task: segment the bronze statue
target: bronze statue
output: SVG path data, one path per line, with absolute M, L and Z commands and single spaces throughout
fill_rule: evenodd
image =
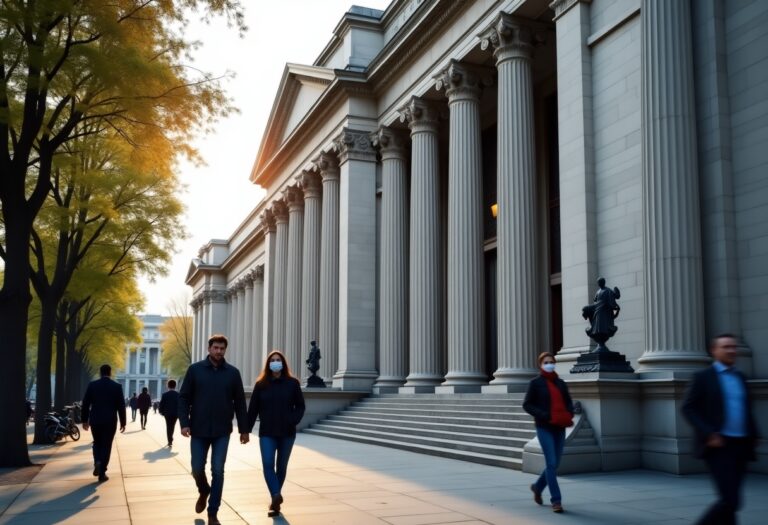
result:
M 307 380 L 306 387 L 325 387 L 325 382 L 318 376 L 316 374 L 319 369 L 319 362 L 321 358 L 320 350 L 317 345 L 316 341 L 310 341 L 310 350 L 309 355 L 305 362 L 307 365 L 307 369 L 310 371 L 311 375 Z
M 614 336 L 618 328 L 614 325 L 614 320 L 619 314 L 620 308 L 616 301 L 620 298 L 620 291 L 616 286 L 611 290 L 605 286 L 605 279 L 601 277 L 597 282 L 599 288 L 595 295 L 593 304 L 584 306 L 582 310 L 582 317 L 590 321 L 590 327 L 585 330 L 588 336 L 598 344 L 595 350 L 597 352 L 607 351 L 605 344 L 607 340 Z

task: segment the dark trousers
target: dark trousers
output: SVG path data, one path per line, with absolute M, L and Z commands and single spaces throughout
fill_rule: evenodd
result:
M 745 475 L 748 460 L 749 440 L 745 438 L 731 438 L 725 437 L 725 447 L 709 449 L 704 459 L 711 473 L 718 492 L 719 498 L 696 523 L 700 525 L 736 525 L 736 513 L 740 506 L 740 493 Z
M 94 463 L 100 463 L 101 467 L 100 475 L 105 473 L 110 459 L 112 445 L 116 431 L 117 423 L 107 423 L 105 424 L 92 424 L 90 428 L 92 433 L 93 439 L 92 447 L 93 451 Z
M 167 443 L 170 445 L 173 441 L 173 436 L 176 423 L 178 418 L 174 416 L 165 416 L 167 436 Z
M 143 430 L 143 428 L 145 428 L 147 421 L 148 409 L 147 411 L 141 410 L 140 411 L 140 422 Z

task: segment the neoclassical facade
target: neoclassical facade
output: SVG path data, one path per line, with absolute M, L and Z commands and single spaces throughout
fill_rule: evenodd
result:
M 594 427 L 607 470 L 642 466 L 676 472 L 693 471 L 690 431 L 678 411 L 689 374 L 707 364 L 706 341 L 724 330 L 742 335 L 741 366 L 747 373 L 763 420 L 768 420 L 768 66 L 768 4 L 760 1 L 672 0 L 394 0 L 385 11 L 354 7 L 341 18 L 332 38 L 312 65 L 287 64 L 250 177 L 268 193 L 227 239 L 211 240 L 193 261 L 186 281 L 194 290 L 195 347 L 202 358 L 209 333 L 225 332 L 232 342 L 229 356 L 251 385 L 269 349 L 283 349 L 294 369 L 305 377 L 304 360 L 313 339 L 322 350 L 320 375 L 335 389 L 384 393 L 519 393 L 536 372 L 536 355 L 545 349 L 558 353 L 559 368 Z M 621 289 L 619 330 L 608 346 L 625 355 L 635 372 L 568 374 L 579 355 L 595 347 L 585 334 L 582 307 L 591 302 L 600 276 Z M 767 470 L 765 443 L 757 469 Z

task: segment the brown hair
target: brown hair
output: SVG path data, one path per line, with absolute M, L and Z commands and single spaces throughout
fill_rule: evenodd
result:
M 226 349 L 228 346 L 228 341 L 227 337 L 222 334 L 214 334 L 209 337 L 208 342 L 208 348 L 210 348 L 211 347 L 213 343 L 223 343 Z
M 283 364 L 283 368 L 281 373 L 284 377 L 293 378 L 286 358 L 284 354 L 278 350 L 273 350 L 267 356 L 262 370 L 259 375 L 256 381 L 256 387 L 265 387 L 269 385 L 269 378 L 272 372 L 269 367 L 269 363 L 272 357 L 276 355 L 279 356 Z
M 542 362 L 545 358 L 550 357 L 556 361 L 555 355 L 550 352 L 543 352 L 541 353 L 540 353 L 537 359 L 538 365 L 541 366 Z

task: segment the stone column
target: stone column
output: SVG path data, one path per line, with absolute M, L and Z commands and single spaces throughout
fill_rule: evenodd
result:
M 440 393 L 465 392 L 479 392 L 482 384 L 486 383 L 484 344 L 485 335 L 484 288 L 484 262 L 482 217 L 483 211 L 480 116 L 479 111 L 480 79 L 476 71 L 464 64 L 452 60 L 448 68 L 437 78 L 437 90 L 445 89 L 448 99 L 450 114 L 448 218 L 448 278 L 447 325 L 448 369 L 443 385 L 435 389 Z
M 265 298 L 264 287 L 264 264 L 256 267 L 254 274 L 253 299 L 253 343 L 252 364 L 248 381 L 248 386 L 253 386 L 255 379 L 261 371 L 267 353 L 263 344 L 264 310 Z
M 541 348 L 539 332 L 540 288 L 537 273 L 537 247 L 535 242 L 537 221 L 536 206 L 536 177 L 531 58 L 533 53 L 534 31 L 520 20 L 501 12 L 495 23 L 482 35 L 482 49 L 493 47 L 498 72 L 497 177 L 497 257 L 498 367 L 490 384 L 501 387 L 484 389 L 490 391 L 504 391 L 527 384 L 536 372 L 536 357 Z
M 594 166 L 591 52 L 586 42 L 591 33 L 590 10 L 591 0 L 556 0 L 549 5 L 555 12 L 556 30 L 559 169 L 560 205 L 563 348 L 558 352 L 559 374 L 565 376 L 581 352 L 592 350 L 594 343 L 584 334 L 585 322 L 581 315 L 581 308 L 593 301 L 595 282 L 598 277 L 597 262 L 595 164 Z
M 243 318 L 243 324 L 242 361 L 241 374 L 245 387 L 249 386 L 245 379 L 250 380 L 253 367 L 253 357 L 256 350 L 252 336 L 253 332 L 253 309 L 254 277 L 252 269 L 244 276 L 244 295 Z
M 285 193 L 285 198 L 289 211 L 288 249 L 287 258 L 286 308 L 285 321 L 285 354 L 290 365 L 300 376 L 301 319 L 302 256 L 304 200 L 303 194 L 299 188 L 291 185 Z
M 304 198 L 304 224 L 302 280 L 301 317 L 300 363 L 294 366 L 301 368 L 301 377 L 308 377 L 308 372 L 305 366 L 301 366 L 306 358 L 311 341 L 319 341 L 320 271 L 321 229 L 321 181 L 318 174 L 311 172 L 304 172 L 301 177 L 301 182 Z M 321 354 L 324 360 L 326 356 L 322 349 Z M 320 376 L 329 380 L 331 376 L 326 377 Z
M 227 329 L 225 333 L 228 339 L 228 345 L 225 358 L 234 364 L 236 350 L 237 318 L 237 294 L 236 283 L 233 283 L 227 292 L 228 305 L 227 310 Z
M 227 291 L 222 289 L 216 289 L 209 292 L 210 307 L 209 312 L 210 316 L 208 321 L 209 327 L 209 336 L 215 334 L 227 334 L 228 328 L 227 305 L 228 295 Z M 203 351 L 203 358 L 207 358 L 207 336 Z
M 287 280 L 288 238 L 289 231 L 288 216 L 288 209 L 284 201 L 276 201 L 273 206 L 273 211 L 276 223 L 274 279 L 275 283 L 273 294 L 273 332 L 272 336 L 273 342 L 271 350 L 275 349 L 285 352 L 285 324 Z
M 379 338 L 379 375 L 374 385 L 374 393 L 394 392 L 406 382 L 408 354 L 408 192 L 406 139 L 402 132 L 389 128 L 382 128 L 371 137 L 374 145 L 379 148 L 382 165 L 382 184 L 380 278 Z
M 690 2 L 683 0 L 643 0 L 641 10 L 642 43 L 641 66 L 641 92 L 644 252 L 644 277 L 646 333 L 646 350 L 638 362 L 640 372 L 664 370 L 671 371 L 696 368 L 709 361 L 705 353 L 703 313 L 703 284 L 695 116 Z
M 375 286 L 376 272 L 375 260 L 376 246 L 376 153 L 370 142 L 368 132 L 344 129 L 334 143 L 340 162 L 339 217 L 340 228 L 339 233 L 339 368 L 332 384 L 345 390 L 369 390 L 378 374 L 375 364 L 376 324 Z
M 193 362 L 202 360 L 205 355 L 207 355 L 208 341 L 211 334 L 211 292 L 207 290 L 202 292 L 202 310 L 203 310 L 201 331 L 202 335 L 201 343 L 196 351 L 196 356 Z
M 440 186 L 438 144 L 438 130 L 439 116 L 436 108 L 427 101 L 414 97 L 404 108 L 400 109 L 401 120 L 407 121 L 411 132 L 410 225 L 409 252 L 409 372 L 405 386 L 399 390 L 404 393 L 431 392 L 443 379 L 441 352 L 444 347 L 441 315 L 444 296 L 442 257 L 440 242 Z
M 318 344 L 322 354 L 320 376 L 329 383 L 338 369 L 338 320 L 339 304 L 338 297 L 339 287 L 339 189 L 340 171 L 336 157 L 322 153 L 313 163 L 321 174 L 323 190 L 321 228 L 319 337 Z
M 202 303 L 200 295 L 194 297 L 190 303 L 194 313 L 193 320 L 193 331 L 192 344 L 190 354 L 191 354 L 190 358 L 192 362 L 194 362 L 197 349 L 199 346 L 201 338 L 201 331 Z M 126 361 L 126 367 L 128 362 Z
M 266 210 L 261 217 L 261 222 L 264 235 L 265 254 L 264 258 L 265 262 L 263 266 L 263 315 L 261 323 L 262 329 L 261 355 L 262 359 L 266 359 L 266 355 L 272 350 L 273 346 L 274 304 L 273 301 L 275 282 L 275 277 L 276 227 L 274 216 L 271 210 Z

